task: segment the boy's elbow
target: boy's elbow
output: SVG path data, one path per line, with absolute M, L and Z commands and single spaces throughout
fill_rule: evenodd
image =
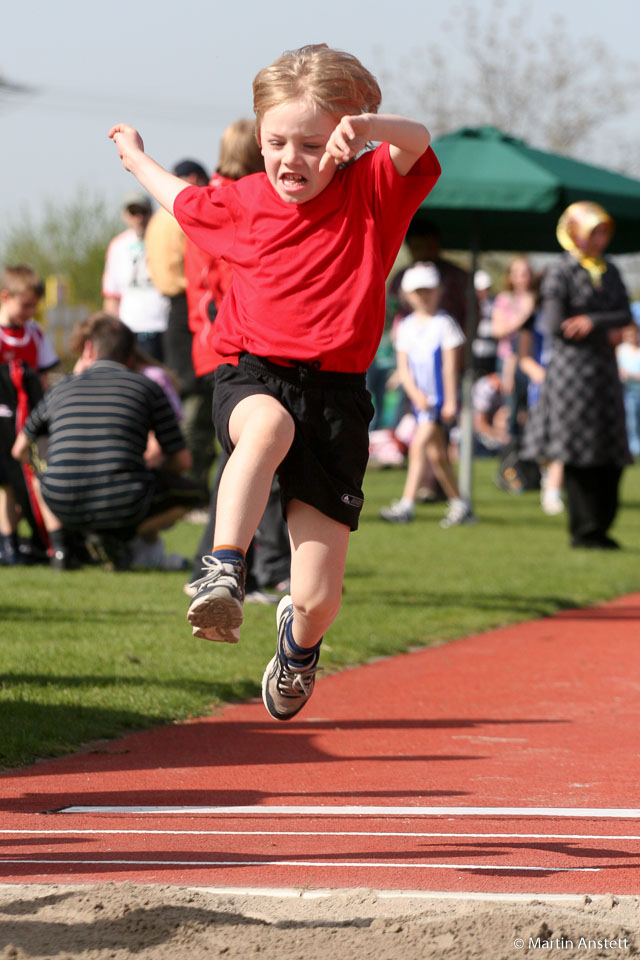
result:
M 421 143 L 421 147 L 420 154 L 421 155 L 428 149 L 431 144 L 431 136 L 430 132 L 427 127 L 422 124 L 420 126 Z

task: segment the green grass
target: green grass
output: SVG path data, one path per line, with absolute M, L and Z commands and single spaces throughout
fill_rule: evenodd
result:
M 260 679 L 274 647 L 274 608 L 247 606 L 240 644 L 236 647 L 193 640 L 184 616 L 188 602 L 181 589 L 185 576 L 176 572 L 116 574 L 90 568 L 64 574 L 38 568 L 1 568 L 0 645 L 3 666 L 0 696 L 0 767 L 19 766 L 39 757 L 65 754 L 90 741 L 206 713 L 213 706 L 258 695 Z M 402 471 L 369 472 L 366 483 L 367 501 L 359 532 L 351 539 L 343 608 L 323 647 L 323 665 L 330 670 L 503 625 L 552 614 L 561 609 L 587 605 L 640 589 L 640 466 L 625 471 L 622 492 L 623 502 L 614 532 L 628 549 L 615 554 L 568 549 L 565 519 L 544 517 L 535 492 L 514 498 L 498 490 L 492 482 L 495 465 L 483 460 L 475 468 L 474 502 L 479 521 L 476 526 L 441 530 L 442 503 L 421 507 L 413 525 L 392 527 L 378 520 L 378 509 L 401 491 Z M 201 529 L 180 524 L 167 535 L 168 547 L 192 555 Z

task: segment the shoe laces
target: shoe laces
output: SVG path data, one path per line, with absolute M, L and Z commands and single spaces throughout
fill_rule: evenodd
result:
M 307 698 L 312 691 L 316 674 L 324 669 L 318 665 L 317 657 L 314 663 L 308 666 L 291 667 L 285 658 L 283 652 L 279 651 L 280 668 L 277 682 L 279 694 L 286 696 L 296 696 L 300 693 Z
M 228 587 L 237 587 L 238 583 L 238 577 L 242 578 L 242 568 L 240 564 L 232 561 L 222 561 L 212 555 L 206 555 L 202 557 L 202 570 L 205 571 L 204 575 L 195 581 L 192 582 L 192 586 L 199 589 L 201 586 L 215 582 Z

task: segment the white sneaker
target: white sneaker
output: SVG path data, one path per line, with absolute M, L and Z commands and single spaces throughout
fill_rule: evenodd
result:
M 243 618 L 242 606 L 245 595 L 246 564 L 240 560 L 230 560 L 222 561 L 211 555 L 202 557 L 204 576 L 194 583 L 197 589 L 189 607 L 187 618 L 192 626 L 194 636 L 214 641 L 233 643 L 237 643 Z
M 544 513 L 549 516 L 555 516 L 561 514 L 564 510 L 564 505 L 559 490 L 552 488 L 545 488 L 541 495 L 541 506 Z
M 446 516 L 440 522 L 441 528 L 447 528 L 458 525 L 475 523 L 476 519 L 473 513 L 469 502 L 461 498 L 450 499 Z
M 410 522 L 414 519 L 414 507 L 401 500 L 393 500 L 389 507 L 382 508 L 380 511 L 380 517 L 387 522 L 402 524 Z
M 293 607 L 290 595 L 280 599 L 276 617 L 278 633 L 276 653 L 265 669 L 262 681 L 262 698 L 268 713 L 275 719 L 286 721 L 295 716 L 304 706 L 313 693 L 316 675 L 322 668 L 318 667 L 319 649 L 308 662 L 298 663 L 286 655 L 285 633 L 288 620 L 293 617 Z

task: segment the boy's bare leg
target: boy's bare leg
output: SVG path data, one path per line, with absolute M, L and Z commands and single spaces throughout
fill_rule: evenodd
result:
M 349 527 L 328 517 L 310 505 L 293 499 L 288 505 L 287 516 L 291 547 L 291 596 L 294 610 L 293 637 L 297 645 L 308 648 L 316 645 L 337 616 L 341 603 L 345 564 L 350 531 Z
M 339 610 L 349 533 L 347 526 L 329 518 L 313 507 L 298 500 L 289 502 L 287 515 L 292 551 L 291 580 L 291 596 L 282 597 L 277 612 L 277 626 L 278 632 L 276 653 L 266 668 L 262 683 L 263 702 L 272 718 L 284 721 L 289 720 L 303 708 L 313 692 L 322 637 L 334 620 Z
M 246 571 L 244 557 L 265 509 L 275 471 L 291 446 L 294 434 L 294 424 L 290 415 L 274 397 L 263 395 L 252 395 L 239 402 L 230 417 L 229 430 L 234 449 L 223 471 L 218 490 L 213 556 L 203 558 L 205 574 L 196 584 L 198 589 L 191 602 L 187 616 L 195 636 L 216 641 L 236 643 L 243 618 L 242 609 Z
M 294 420 L 275 398 L 264 395 L 254 395 L 241 400 L 233 410 L 229 423 L 229 431 L 234 447 L 220 480 L 217 504 L 214 544 L 231 544 L 246 552 L 265 509 L 276 469 L 290 448 L 294 434 Z

